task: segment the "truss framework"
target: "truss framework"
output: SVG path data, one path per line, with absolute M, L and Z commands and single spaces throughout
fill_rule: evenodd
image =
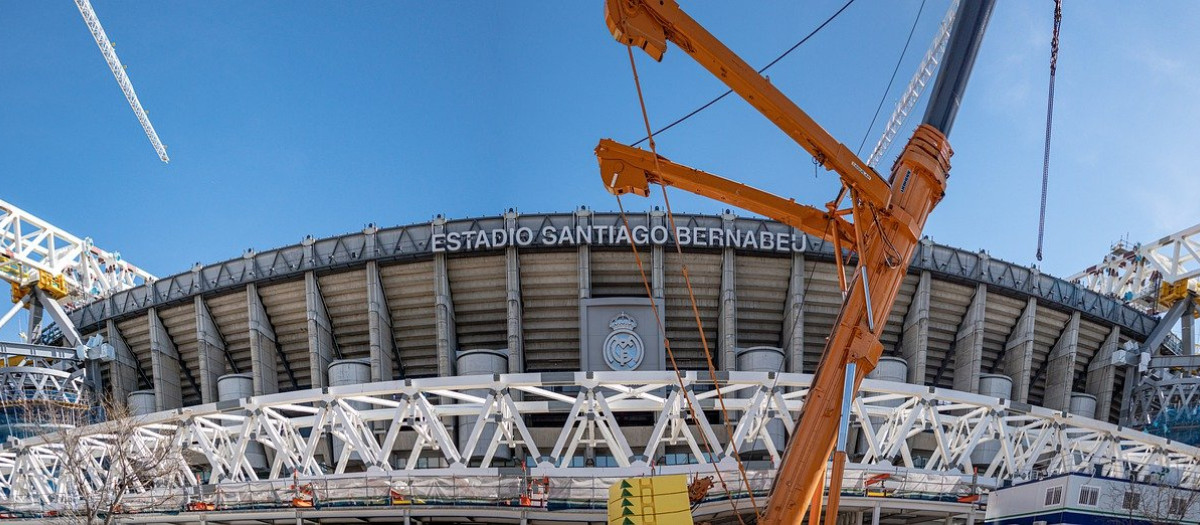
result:
M 69 294 L 64 300 L 70 305 L 108 297 L 115 293 L 154 281 L 154 276 L 122 260 L 119 253 L 106 251 L 94 246 L 90 238 L 79 238 L 7 202 L 0 200 L 0 279 L 23 286 L 37 280 L 40 272 L 52 277 L 62 276 L 66 282 Z
M 148 481 L 131 495 L 175 494 L 175 505 L 193 495 L 220 494 L 224 500 L 253 499 L 255 491 L 275 491 L 304 480 L 336 487 L 353 496 L 353 487 L 389 482 L 424 498 L 459 490 L 457 498 L 471 494 L 460 480 L 496 478 L 508 470 L 497 455 L 502 446 L 517 458 L 527 458 L 527 475 L 553 479 L 561 489 L 553 498 L 603 502 L 607 485 L 595 481 L 668 472 L 710 474 L 715 469 L 735 471 L 730 440 L 720 439 L 722 450 L 713 456 L 703 453 L 701 432 L 714 441 L 724 433 L 704 419 L 690 420 L 684 398 L 712 410 L 716 399 L 707 375 L 688 371 L 681 391 L 672 372 L 585 373 L 525 374 L 453 377 L 384 382 L 283 393 L 174 410 L 141 417 L 136 440 L 114 443 L 102 424 L 87 428 L 90 478 L 102 486 L 114 447 L 127 447 L 133 460 L 155 443 L 167 439 L 175 449 L 172 461 L 187 462 L 198 475 Z M 1138 479 L 1172 470 L 1183 487 L 1200 488 L 1200 449 L 1099 421 L 980 395 L 915 385 L 867 380 L 853 407 L 853 426 L 859 429 L 864 450 L 851 471 L 862 477 L 875 470 L 929 479 L 929 486 L 950 494 L 972 481 L 986 488 L 999 486 L 1002 480 L 1028 480 L 1069 471 Z M 728 407 L 740 413 L 732 438 L 742 449 L 765 446 L 772 461 L 751 469 L 751 487 L 734 481 L 733 491 L 767 491 L 783 444 L 769 429 L 781 425 L 790 433 L 807 392 L 810 375 L 730 372 L 719 377 Z M 54 479 L 62 465 L 56 433 L 22 440 L 0 448 L 0 504 L 8 508 L 43 508 L 71 504 L 71 490 Z M 645 442 L 631 440 L 622 423 L 633 413 L 654 414 L 653 428 Z M 530 428 L 528 418 L 540 414 L 566 415 L 562 428 Z M 256 470 L 246 452 L 253 441 L 267 449 L 268 464 Z M 655 465 L 668 448 L 686 453 L 691 464 Z M 455 418 L 476 420 L 471 434 L 454 439 Z M 991 446 L 997 453 L 979 465 L 978 477 L 973 480 L 973 455 Z M 613 466 L 588 466 L 579 458 L 611 455 Z M 487 428 L 496 436 L 478 455 L 473 452 Z M 551 447 L 532 436 L 548 431 L 556 434 Z M 332 462 L 324 451 L 330 442 L 336 444 Z
M 1069 277 L 1068 280 L 1079 284 L 1095 292 L 1123 299 L 1128 302 L 1152 308 L 1156 305 L 1160 284 L 1173 284 L 1200 278 L 1200 223 L 1150 243 L 1142 244 L 1117 243 L 1101 263 Z

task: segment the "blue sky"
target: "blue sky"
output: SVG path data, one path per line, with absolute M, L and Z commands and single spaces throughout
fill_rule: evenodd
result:
M 266 249 L 359 229 L 371 221 L 384 226 L 426 221 L 439 212 L 451 217 L 494 215 L 511 206 L 527 212 L 564 211 L 583 204 L 599 209 L 616 209 L 599 182 L 592 150 L 601 136 L 628 142 L 640 136 L 641 121 L 625 50 L 606 31 L 600 2 L 126 2 L 94 0 L 94 6 L 173 159 L 162 166 L 134 118 L 72 2 L 0 2 L 0 196 L 161 276 L 237 256 L 246 248 Z M 1058 78 L 1045 270 L 1062 277 L 1097 261 L 1119 236 L 1149 241 L 1200 221 L 1200 180 L 1193 173 L 1200 79 L 1200 3 L 1066 2 Z M 950 141 L 956 150 L 948 194 L 926 229 L 935 240 L 1028 265 L 1035 258 L 1052 2 L 1010 1 L 998 5 Z M 867 129 L 921 1 L 858 0 L 825 30 L 769 71 L 772 81 L 852 150 L 868 132 L 867 151 L 882 131 Z M 658 139 L 659 151 L 671 159 L 818 205 L 832 197 L 838 185 L 832 172 L 814 176 L 809 156 L 739 98 L 730 97 Z M 685 9 L 752 64 L 761 66 L 810 31 L 844 2 L 821 0 L 805 2 L 687 2 Z M 682 52 L 672 47 L 661 65 L 637 54 L 652 124 L 665 124 L 725 89 Z M 949 0 L 929 0 L 880 119 L 886 120 L 946 9 Z M 674 192 L 675 211 L 713 212 L 723 206 Z M 659 201 L 628 199 L 625 205 L 643 210 Z

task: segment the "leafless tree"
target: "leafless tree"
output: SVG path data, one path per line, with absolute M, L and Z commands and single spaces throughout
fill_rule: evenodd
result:
M 56 478 L 51 500 L 44 502 L 45 519 L 62 523 L 95 525 L 115 523 L 122 514 L 172 507 L 178 511 L 182 504 L 178 488 L 191 474 L 182 456 L 174 427 L 149 425 L 140 417 L 132 415 L 124 404 L 106 401 L 99 404 L 104 421 L 92 422 L 97 411 L 86 403 L 52 403 L 31 400 L 23 403 L 26 417 L 35 418 L 51 433 L 26 438 L 40 453 L 42 463 L 50 466 Z
M 1177 525 L 1184 522 L 1195 523 L 1195 516 L 1200 513 L 1200 492 L 1180 487 L 1165 475 L 1152 475 L 1142 482 L 1113 483 L 1105 495 L 1107 500 L 1104 504 L 1111 508 L 1113 514 L 1122 516 L 1113 520 L 1114 524 L 1144 523 L 1148 522 L 1154 525 Z

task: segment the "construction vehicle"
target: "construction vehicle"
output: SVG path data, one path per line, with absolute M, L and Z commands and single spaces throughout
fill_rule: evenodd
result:
M 857 254 L 857 263 L 851 278 L 839 273 L 844 302 L 825 349 L 766 506 L 765 523 L 800 523 L 807 513 L 811 525 L 819 522 L 825 477 L 833 455 L 825 523 L 832 524 L 836 517 L 842 472 L 845 464 L 849 406 L 863 378 L 873 369 L 882 352 L 880 336 L 928 216 L 944 195 L 952 151 L 947 140 L 994 2 L 990 0 L 962 2 L 925 115 L 886 179 L 834 138 L 772 84 L 683 11 L 674 0 L 606 0 L 605 20 L 614 37 L 625 45 L 641 49 L 660 62 L 670 41 L 688 54 L 771 121 L 812 155 L 816 163 L 839 174 L 843 188 L 822 210 L 671 161 L 652 152 L 604 139 L 596 148 L 602 179 L 609 193 L 649 196 L 651 184 L 676 187 L 760 214 L 834 243 L 837 267 L 844 267 L 844 249 Z

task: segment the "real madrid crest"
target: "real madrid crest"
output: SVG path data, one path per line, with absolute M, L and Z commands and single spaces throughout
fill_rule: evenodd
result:
M 625 312 L 621 312 L 610 321 L 609 325 L 611 332 L 606 338 L 603 344 L 603 353 L 605 361 L 612 370 L 619 371 L 635 370 L 639 367 L 643 360 L 645 352 L 642 339 L 634 330 L 637 326 L 637 322 Z

